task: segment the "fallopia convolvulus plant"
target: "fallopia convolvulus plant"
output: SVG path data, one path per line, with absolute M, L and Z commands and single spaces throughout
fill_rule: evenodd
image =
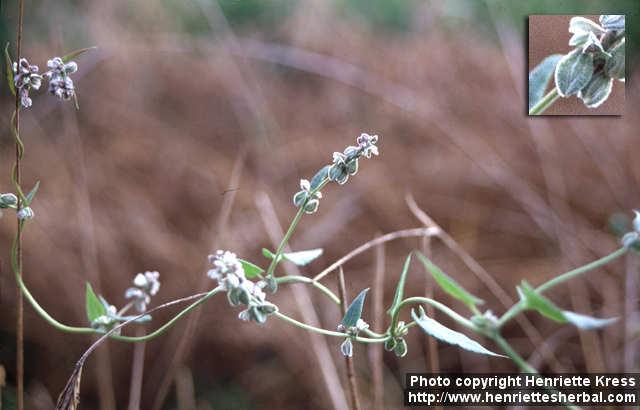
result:
M 352 357 L 358 344 L 380 344 L 399 357 L 404 357 L 409 350 L 405 335 L 414 327 L 441 341 L 471 352 L 490 356 L 509 357 L 523 371 L 536 374 L 536 369 L 528 364 L 501 335 L 501 329 L 514 317 L 526 310 L 533 310 L 556 322 L 572 324 L 581 329 L 595 329 L 611 324 L 616 318 L 600 319 L 564 310 L 542 294 L 549 289 L 612 261 L 640 244 L 640 213 L 634 221 L 634 229 L 623 237 L 621 248 L 600 259 L 556 277 L 536 287 L 523 280 L 516 290 L 520 300 L 502 315 L 497 317 L 490 309 L 483 310 L 484 301 L 470 293 L 423 254 L 415 250 L 408 255 L 400 272 L 393 299 L 387 311 L 389 318 L 387 329 L 380 334 L 371 330 L 363 315 L 368 289 L 364 289 L 350 302 L 342 319 L 333 330 L 317 327 L 294 319 L 280 310 L 276 296 L 280 285 L 295 283 L 311 285 L 337 305 L 346 304 L 321 282 L 331 270 L 322 272 L 314 277 L 281 275 L 277 271 L 281 262 L 304 266 L 323 254 L 321 249 L 284 252 L 301 218 L 319 211 L 320 191 L 332 182 L 342 185 L 359 170 L 359 161 L 378 154 L 378 136 L 363 134 L 356 139 L 356 144 L 334 154 L 331 163 L 324 166 L 309 180 L 301 180 L 301 190 L 294 194 L 293 201 L 298 210 L 275 252 L 264 248 L 262 253 L 268 262 L 267 266 L 240 258 L 230 250 L 219 250 L 209 256 L 210 268 L 206 274 L 216 283 L 211 290 L 148 309 L 150 299 L 159 289 L 159 273 L 147 272 L 136 275 L 132 285 L 124 294 L 127 304 L 118 310 L 101 296 L 97 296 L 88 283 L 86 293 L 87 327 L 68 326 L 57 321 L 35 300 L 22 280 L 18 277 L 18 282 L 26 298 L 44 319 L 59 330 L 72 333 L 93 333 L 103 335 L 80 359 L 59 399 L 57 409 L 77 409 L 80 377 L 86 358 L 98 345 L 108 338 L 129 342 L 143 342 L 158 337 L 188 313 L 217 294 L 225 293 L 230 307 L 240 307 L 238 319 L 263 325 L 271 317 L 308 331 L 342 339 L 339 350 L 342 355 Z M 443 291 L 466 307 L 467 313 L 460 312 L 432 298 L 405 295 L 405 284 L 411 263 L 417 258 L 427 273 Z M 186 301 L 192 303 L 155 330 L 141 336 L 128 336 L 121 333 L 122 328 L 132 323 L 150 321 L 150 313 Z M 492 341 L 500 348 L 501 353 L 494 352 L 466 334 L 452 329 L 426 313 L 424 306 L 430 306 L 469 332 Z M 135 308 L 136 314 L 125 316 L 129 308 Z M 409 308 L 407 319 L 401 319 Z M 7 197 L 7 202 L 12 203 L 13 198 Z
M 584 17 L 574 17 L 570 20 L 569 31 L 572 35 L 568 44 L 575 48 L 565 55 L 554 54 L 547 57 L 529 73 L 529 115 L 540 115 L 560 97 L 567 98 L 575 95 L 589 108 L 596 108 L 606 101 L 612 90 L 614 80 L 625 82 L 625 15 L 600 15 L 598 24 Z M 554 88 L 545 96 L 545 91 L 552 74 L 554 78 Z

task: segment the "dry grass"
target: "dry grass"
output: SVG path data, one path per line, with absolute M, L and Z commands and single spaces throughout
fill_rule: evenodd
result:
M 216 243 L 258 262 L 261 248 L 271 244 L 255 204 L 256 191 L 267 191 L 283 226 L 295 214 L 290 199 L 302 176 L 308 177 L 362 131 L 380 134 L 381 157 L 361 163 L 361 172 L 344 187 L 329 187 L 317 214 L 303 220 L 292 248 L 323 247 L 326 254 L 302 273 L 311 276 L 348 251 L 379 233 L 420 226 L 403 201 L 407 192 L 515 298 L 514 287 L 523 277 L 536 284 L 565 269 L 601 256 L 617 245 L 606 229 L 609 215 L 638 206 L 640 166 L 634 108 L 638 89 L 633 74 L 628 82 L 627 117 L 535 119 L 533 127 L 525 115 L 524 69 L 510 67 L 507 60 L 524 66 L 522 42 L 515 41 L 515 60 L 506 58 L 503 50 L 475 36 L 454 35 L 426 23 L 407 35 L 384 36 L 333 15 L 333 11 L 293 13 L 275 32 L 230 32 L 217 27 L 216 36 L 192 38 L 180 31 L 171 15 L 157 6 L 117 1 L 82 6 L 86 42 L 100 46 L 99 51 L 80 60 L 80 112 L 43 103 L 23 116 L 23 138 L 27 146 L 23 177 L 24 185 L 43 180 L 34 208 L 37 216 L 25 234 L 25 279 L 38 299 L 56 317 L 73 324 L 84 324 L 84 281 L 91 280 L 112 303 L 123 304 L 122 291 L 136 272 L 157 268 L 164 282 L 157 303 L 190 294 L 199 287 L 232 172 L 233 164 L 244 146 L 248 151 L 225 233 Z M 273 320 L 263 328 L 238 322 L 237 313 L 221 298 L 204 305 L 190 352 L 179 372 L 180 400 L 192 387 L 201 395 L 242 387 L 256 408 L 328 408 L 321 375 L 307 366 L 314 356 L 300 331 Z M 27 382 L 56 396 L 90 338 L 56 333 L 26 308 Z M 532 314 L 527 316 L 550 342 L 563 368 L 573 370 L 621 371 L 623 367 L 623 322 L 604 331 L 580 337 Z M 621 316 L 624 311 L 624 267 L 622 263 L 591 274 L 570 292 L 564 287 L 549 294 L 562 306 L 604 316 Z M 384 354 L 385 398 L 388 408 L 399 403 L 403 371 L 431 369 L 424 359 L 425 343 L 421 334 L 409 337 L 409 355 L 403 360 Z M 143 408 L 150 407 L 185 325 L 181 323 L 168 336 L 147 344 L 147 362 L 142 398 Z M 7 264 L 14 220 L 0 219 L 2 332 L 12 334 L 14 286 Z M 500 303 L 457 258 L 436 241 L 430 245 L 434 260 L 468 289 L 487 300 L 492 309 L 502 312 Z M 439 343 L 439 366 L 442 371 L 486 371 L 514 369 L 508 361 L 480 359 Z M 132 346 L 110 343 L 116 403 L 126 404 Z M 416 238 L 385 245 L 385 307 L 407 252 L 422 245 Z M 375 263 L 372 253 L 350 261 L 345 269 L 349 295 L 372 283 Z M 366 409 L 373 395 L 365 346 L 355 347 L 360 392 Z M 516 349 L 537 359 L 542 370 L 548 366 L 515 323 L 506 332 Z M 45 43 L 29 32 L 25 46 L 34 60 L 44 61 L 46 48 L 59 49 L 60 40 Z M 339 321 L 338 307 L 312 297 L 321 322 L 330 329 Z M 83 409 L 97 408 L 96 374 L 85 370 Z M 0 173 L 8 181 L 12 150 L 6 130 L 0 146 Z M 276 298 L 283 311 L 297 311 L 289 292 L 281 292 Z M 424 279 L 416 275 L 408 283 L 409 293 L 424 294 Z M 11 369 L 11 351 L 0 348 L 2 365 Z M 329 346 L 338 358 L 338 340 L 328 340 Z M 274 53 L 273 42 L 291 47 Z M 2 112 L 9 112 L 10 101 L 4 98 Z M 153 321 L 159 323 L 169 315 L 161 312 Z M 455 305 L 436 289 L 435 296 Z M 0 128 L 7 130 L 8 114 Z

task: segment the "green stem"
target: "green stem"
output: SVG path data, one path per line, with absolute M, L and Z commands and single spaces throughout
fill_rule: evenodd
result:
M 320 328 L 313 326 L 307 324 L 296 320 L 278 311 L 277 311 L 272 314 L 278 318 L 293 325 L 306 330 L 325 335 L 329 336 L 345 338 L 351 337 L 347 333 L 332 331 L 326 329 Z M 383 343 L 391 336 L 384 335 L 383 337 L 378 338 L 374 338 L 356 337 L 352 339 L 362 343 Z
M 523 372 L 531 374 L 539 375 L 538 371 L 534 368 L 519 355 L 503 337 L 500 334 L 496 333 L 490 336 L 500 347 L 503 351 L 521 370 Z M 565 408 L 573 410 L 578 410 L 581 408 L 569 404 L 565 404 Z M 551 388 L 549 391 L 554 392 Z
M 554 103 L 560 96 L 558 92 L 556 87 L 552 87 L 554 88 L 547 94 L 537 103 L 529 110 L 529 115 L 540 115 Z
M 474 331 L 478 331 L 478 328 L 469 320 L 460 315 L 445 305 L 432 299 L 424 297 L 411 297 L 403 300 L 391 313 L 392 319 L 390 328 L 392 332 L 397 326 L 400 311 L 402 307 L 412 304 L 422 304 L 422 303 L 430 305 L 444 313 L 458 323 L 463 326 Z
M 623 247 L 603 257 L 590 263 L 562 274 L 544 283 L 536 288 L 535 290 L 540 293 L 569 280 L 577 276 L 607 264 L 623 255 L 627 252 L 627 248 Z M 502 326 L 525 309 L 525 307 L 522 300 L 511 307 L 498 321 L 498 328 Z
M 332 300 L 336 304 L 340 305 L 340 300 L 338 296 L 325 286 L 318 282 L 313 281 L 312 279 L 304 276 L 296 275 L 291 275 L 287 276 L 278 277 L 275 281 L 279 284 L 286 283 L 298 283 L 311 284 L 323 293 Z
M 285 248 L 286 247 L 291 236 L 295 230 L 304 213 L 305 206 L 310 198 L 317 192 L 325 186 L 329 181 L 328 177 L 325 177 L 315 189 L 311 190 L 308 198 L 302 203 L 297 212 L 278 247 L 270 264 L 266 273 L 266 277 L 272 277 L 276 267 L 280 260 Z
M 28 289 L 19 275 L 16 275 L 16 279 L 21 290 L 27 300 L 33 307 L 40 316 L 52 326 L 57 329 L 64 332 L 78 334 L 102 334 L 104 333 L 89 327 L 77 327 L 65 325 L 54 318 L 38 303 Z M 155 331 L 144 336 L 136 337 L 114 335 L 109 336 L 113 339 L 128 342 L 138 342 L 150 340 L 164 333 L 182 317 L 203 303 L 212 296 L 222 291 L 220 288 L 216 288 L 201 296 L 202 297 L 187 307 L 166 323 Z

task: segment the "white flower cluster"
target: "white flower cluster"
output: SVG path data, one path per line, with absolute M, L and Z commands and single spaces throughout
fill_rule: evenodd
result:
M 128 288 L 125 292 L 125 298 L 129 299 L 133 302 L 136 309 L 140 314 L 147 310 L 147 306 L 150 302 L 152 296 L 156 295 L 160 287 L 159 272 L 155 271 L 145 271 L 147 272 L 137 274 L 133 281 L 133 287 Z
M 23 107 L 28 108 L 32 106 L 32 101 L 29 95 L 30 90 L 38 90 L 42 83 L 43 78 L 49 81 L 49 92 L 55 96 L 62 100 L 69 100 L 75 95 L 75 89 L 70 74 L 76 72 L 78 68 L 77 64 L 73 61 L 65 62 L 59 57 L 55 57 L 46 62 L 49 70 L 41 75 L 38 73 L 39 69 L 37 65 L 31 65 L 26 58 L 22 58 L 17 62 L 13 62 L 13 84 Z
M 206 274 L 212 279 L 217 280 L 220 287 L 227 291 L 227 295 L 229 302 L 232 306 L 245 305 L 248 307 L 239 314 L 239 319 L 246 321 L 252 320 L 261 324 L 266 322 L 268 315 L 276 312 L 276 306 L 266 301 L 266 295 L 263 290 L 266 285 L 265 281 L 259 281 L 257 284 L 246 278 L 244 269 L 241 262 L 234 253 L 227 251 L 219 250 L 213 255 L 209 255 L 209 262 L 214 266 Z
M 621 239 L 621 243 L 624 247 L 628 248 L 637 245 L 640 241 L 640 212 L 634 209 L 635 217 L 633 223 L 633 231 L 626 233 Z

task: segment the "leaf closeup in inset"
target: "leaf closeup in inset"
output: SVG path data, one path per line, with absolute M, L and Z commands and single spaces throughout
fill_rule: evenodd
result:
M 420 315 L 417 315 L 412 308 L 411 316 L 423 331 L 429 335 L 439 340 L 459 347 L 466 350 L 476 353 L 494 356 L 503 356 L 485 348 L 477 342 L 464 335 L 445 326 L 433 319 L 427 316 L 422 307 L 420 307 Z
M 613 79 L 606 76 L 604 73 L 601 72 L 593 76 L 587 85 L 578 93 L 578 97 L 582 100 L 587 107 L 592 108 L 596 108 L 606 101 L 611 93 L 613 86 Z
M 599 19 L 600 23 L 604 29 L 608 30 L 612 30 L 619 31 L 625 30 L 625 15 L 600 15 Z
M 105 307 L 93 290 L 90 284 L 87 281 L 86 286 L 86 312 L 89 323 L 93 323 L 96 319 L 107 314 L 107 311 Z
M 529 110 L 539 102 L 544 96 L 549 82 L 553 75 L 556 65 L 563 55 L 559 54 L 554 54 L 547 57 L 529 73 L 528 82 Z
M 610 77 L 624 81 L 625 77 L 625 39 L 623 39 L 610 50 L 611 58 L 608 59 L 605 64 L 605 71 L 609 77 Z
M 421 253 L 417 253 L 418 257 L 423 264 L 425 268 L 431 275 L 437 283 L 446 293 L 462 302 L 469 307 L 477 305 L 484 304 L 483 300 L 471 294 L 467 291 L 452 278 L 445 273 Z
M 605 29 L 593 21 L 584 17 L 577 16 L 571 18 L 569 26 L 569 32 L 574 34 L 581 33 L 592 33 L 596 35 L 600 35 L 604 33 Z
M 347 309 L 344 317 L 340 323 L 347 328 L 356 326 L 357 322 L 361 317 L 365 299 L 369 288 L 366 288 L 359 293 L 357 297 L 353 300 Z
M 580 49 L 576 49 L 566 55 L 560 59 L 556 66 L 555 75 L 555 84 L 560 96 L 565 97 L 576 94 L 589 83 L 593 73 L 593 56 L 589 53 L 583 53 Z

